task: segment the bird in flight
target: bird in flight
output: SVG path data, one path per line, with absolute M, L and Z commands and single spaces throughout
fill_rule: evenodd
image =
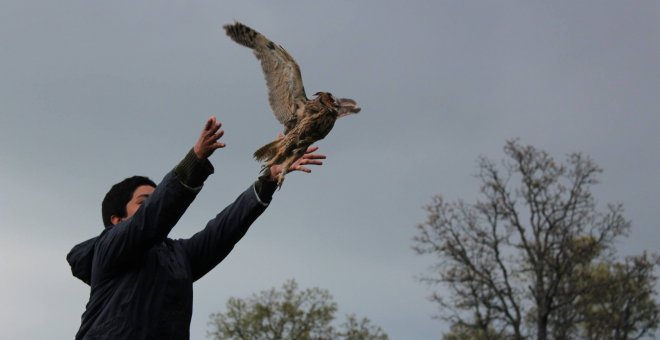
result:
M 307 98 L 304 88 L 299 66 L 290 54 L 281 46 L 272 42 L 262 34 L 243 24 L 237 22 L 223 27 L 230 38 L 239 44 L 252 49 L 256 57 L 260 61 L 266 82 L 268 91 L 269 104 L 278 121 L 284 126 L 284 136 L 273 141 L 258 149 L 254 154 L 255 159 L 266 162 L 263 167 L 264 171 L 268 172 L 271 166 L 280 164 L 284 167 L 277 179 L 278 187 L 282 185 L 285 175 L 292 164 L 302 156 L 313 143 L 326 137 L 333 127 L 336 119 L 348 115 L 358 113 L 361 109 L 354 100 L 345 98 L 337 98 L 328 92 L 317 92 L 312 99 Z

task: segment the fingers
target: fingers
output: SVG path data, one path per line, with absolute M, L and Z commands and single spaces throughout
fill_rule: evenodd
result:
M 216 121 L 216 117 L 215 116 L 211 116 L 207 121 L 205 124 L 204 129 L 205 131 L 210 130 L 213 125 L 215 125 Z
M 212 149 L 223 148 L 227 145 L 226 144 L 218 141 L 224 134 L 224 130 L 219 130 L 220 131 L 215 130 L 218 132 L 216 132 L 208 138 L 207 142 Z M 219 129 L 219 125 L 218 128 Z
M 202 138 L 208 141 L 212 141 L 214 142 L 221 138 L 224 134 L 224 130 L 220 130 L 222 123 L 218 122 L 215 116 L 211 116 L 207 121 L 204 127 L 202 134 Z
M 211 116 L 207 121 L 204 126 L 202 134 L 207 135 L 207 136 L 215 134 L 217 130 L 221 127 L 221 123 L 217 121 L 216 117 L 215 116 Z
M 312 146 L 308 147 L 305 153 L 301 158 L 304 159 L 325 159 L 326 157 L 325 155 L 321 154 L 315 154 L 314 152 L 318 150 L 320 148 L 317 146 Z
M 222 148 L 226 147 L 226 143 L 216 140 L 215 140 L 212 145 L 213 149 Z
M 300 158 L 306 160 L 321 159 L 326 159 L 326 156 L 322 154 L 306 154 Z
M 297 171 L 301 171 L 307 173 L 311 173 L 311 169 L 297 162 L 292 165 L 289 168 L 287 172 Z M 319 164 L 313 164 L 316 165 L 321 165 Z
M 289 168 L 289 172 L 292 171 L 301 171 L 309 174 L 312 170 L 305 165 L 313 165 L 320 166 L 324 163 L 320 160 L 326 159 L 326 155 L 314 153 L 316 151 L 320 148 L 316 146 L 310 146 L 306 151 L 306 153 L 299 159 Z
M 314 159 L 300 159 L 299 161 L 294 164 L 299 165 L 322 165 L 323 163 L 324 162 Z M 325 157 L 321 158 L 318 159 L 325 159 Z
M 307 173 L 311 173 L 311 169 L 304 167 L 300 165 L 296 166 L 292 166 L 289 170 L 290 171 L 301 171 Z
M 289 172 L 294 171 L 301 171 L 307 173 L 311 173 L 312 170 L 305 165 L 313 165 L 320 166 L 324 163 L 318 159 L 326 159 L 325 155 L 320 155 L 314 154 L 312 155 L 305 155 L 309 157 L 304 156 L 300 159 L 295 162 L 288 170 Z
M 222 138 L 224 134 L 224 130 L 221 130 L 220 127 L 221 124 L 218 124 L 204 134 L 202 138 L 204 144 L 209 145 L 213 147 L 216 145 L 223 145 L 220 147 L 225 147 L 225 144 L 217 141 Z
M 193 149 L 199 159 L 207 159 L 213 152 L 213 151 L 219 148 L 224 148 L 226 144 L 218 140 L 223 137 L 225 131 L 221 129 L 222 123 L 218 122 L 215 116 L 211 116 L 206 122 L 198 140 Z
M 218 129 L 219 130 L 222 125 L 220 122 L 218 122 L 215 116 L 211 116 L 207 121 L 204 127 L 203 134 L 204 135 L 208 136 L 212 136 L 217 133 Z
M 210 139 L 216 141 L 221 138 L 224 134 L 224 130 L 219 130 L 215 130 L 214 134 L 210 136 Z M 219 129 L 219 127 L 217 128 Z

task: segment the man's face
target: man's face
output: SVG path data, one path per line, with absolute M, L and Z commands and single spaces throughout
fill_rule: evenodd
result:
M 119 223 L 132 217 L 136 212 L 142 204 L 153 192 L 155 188 L 149 185 L 142 185 L 137 188 L 133 193 L 131 200 L 127 203 L 126 208 L 127 213 L 125 217 L 119 217 L 115 215 L 111 217 L 111 221 L 113 225 Z

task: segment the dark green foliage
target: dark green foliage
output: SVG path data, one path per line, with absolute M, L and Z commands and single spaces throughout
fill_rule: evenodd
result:
M 333 324 L 337 307 L 328 291 L 317 288 L 299 290 L 297 283 L 293 280 L 288 280 L 280 290 L 273 288 L 256 294 L 246 299 L 230 298 L 226 305 L 227 311 L 223 313 L 212 314 L 210 324 L 212 329 L 207 335 L 213 339 L 240 339 L 244 340 L 273 339 L 330 339 L 365 340 L 388 340 L 387 336 L 380 327 L 375 326 L 366 318 L 359 320 L 353 315 L 347 316 L 347 320 L 337 329 Z

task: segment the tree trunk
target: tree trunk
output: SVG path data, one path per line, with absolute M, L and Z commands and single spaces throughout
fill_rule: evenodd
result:
M 544 257 L 542 251 L 537 251 L 537 260 L 538 258 L 536 273 L 536 288 L 535 295 L 537 310 L 537 340 L 547 340 L 548 320 L 548 305 L 546 297 L 546 288 L 544 283 L 545 271 L 545 265 L 543 261 Z
M 537 322 L 537 340 L 546 340 L 547 338 L 547 318 L 544 320 L 542 316 L 538 314 L 539 319 Z

